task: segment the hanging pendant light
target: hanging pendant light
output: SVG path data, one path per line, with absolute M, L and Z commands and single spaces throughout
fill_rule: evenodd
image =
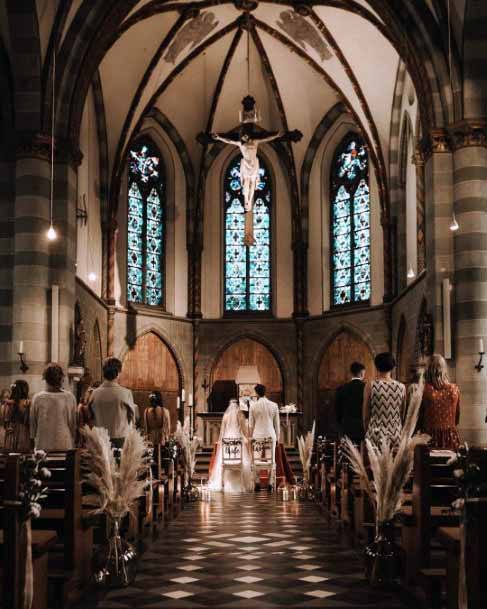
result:
M 54 136 L 55 114 L 55 88 L 56 66 L 56 51 L 54 48 L 53 59 L 53 68 L 52 91 L 51 125 L 51 163 L 50 196 L 50 226 L 47 232 L 47 238 L 49 241 L 53 241 L 57 239 L 57 233 L 53 223 L 53 205 L 54 183 Z
M 416 275 L 415 274 L 414 270 L 411 264 L 410 264 L 408 269 L 407 276 L 408 279 L 414 279 Z
M 452 104 L 454 104 L 453 84 L 452 77 L 452 66 L 451 33 L 451 13 L 450 0 L 448 0 L 447 6 L 448 14 L 448 49 L 449 57 L 448 55 L 449 63 L 450 81 L 450 85 L 452 96 Z M 460 227 L 456 219 L 455 213 L 453 210 L 452 216 L 452 220 L 450 226 L 450 231 L 454 232 L 458 231 Z
M 453 232 L 457 231 L 460 227 L 456 219 L 455 213 L 453 213 L 452 216 L 452 221 L 449 228 Z

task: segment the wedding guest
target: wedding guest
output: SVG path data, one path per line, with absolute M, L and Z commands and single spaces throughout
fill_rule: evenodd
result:
M 68 450 L 75 447 L 76 427 L 76 401 L 74 395 L 70 392 L 62 389 L 65 375 L 61 366 L 56 363 L 49 363 L 42 374 L 47 389 L 38 393 L 33 397 L 30 422 L 30 430 L 35 449 L 41 449 L 45 451 Z
M 170 413 L 168 409 L 164 407 L 162 396 L 160 391 L 154 391 L 149 395 L 150 407 L 146 408 L 144 414 L 144 425 L 146 433 L 150 442 L 155 446 L 159 444 L 165 444 L 169 439 L 171 431 L 171 424 Z
M 118 449 L 122 447 L 131 422 L 135 421 L 136 409 L 131 391 L 118 384 L 117 379 L 122 369 L 122 364 L 120 360 L 114 357 L 109 357 L 103 361 L 103 374 L 104 380 L 100 386 L 94 390 L 91 397 L 90 406 L 94 416 L 95 426 L 106 428 L 114 447 Z
M 29 386 L 27 382 L 23 380 L 18 380 L 11 386 L 11 391 L 10 400 L 6 400 L 4 415 L 5 437 L 4 445 L 5 449 L 17 452 L 28 452 L 30 448 L 29 419 L 29 413 L 31 404 L 29 398 Z
M 346 435 L 355 443 L 359 444 L 364 438 L 364 432 L 362 416 L 363 399 L 365 384 L 364 380 L 365 374 L 365 366 L 359 362 L 353 362 L 350 367 L 351 380 L 338 389 L 336 394 L 335 409 L 338 427 L 342 435 Z
M 423 432 L 431 436 L 431 444 L 433 448 L 442 449 L 457 450 L 460 444 L 459 436 L 457 430 L 460 414 L 460 394 L 458 386 L 449 381 L 446 361 L 440 354 L 434 354 L 431 358 L 426 373 L 421 415 L 421 427 Z
M 91 429 L 94 425 L 94 419 L 89 403 L 94 390 L 102 384 L 98 381 L 96 381 L 90 385 L 85 392 L 77 408 L 77 426 L 78 430 L 77 435 L 77 446 L 83 446 L 83 440 L 80 431 L 86 424 Z
M 5 417 L 8 406 L 8 401 L 10 397 L 11 389 L 4 389 L 0 391 L 0 449 L 4 448 L 5 444 Z
M 388 352 L 377 354 L 374 361 L 377 372 L 376 380 L 367 383 L 364 391 L 363 412 L 363 421 L 367 439 L 378 447 L 384 439 L 394 445 L 398 443 L 402 430 L 402 423 L 405 410 L 405 403 L 406 389 L 404 384 L 392 379 L 392 372 L 396 365 L 394 356 Z

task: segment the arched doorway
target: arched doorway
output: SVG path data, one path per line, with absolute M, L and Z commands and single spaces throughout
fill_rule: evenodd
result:
M 133 391 L 135 402 L 139 405 L 142 417 L 144 409 L 150 404 L 148 398 L 151 391 L 156 390 L 161 391 L 165 406 L 169 409 L 173 428 L 175 428 L 177 420 L 177 399 L 180 389 L 180 381 L 178 367 L 174 356 L 164 341 L 154 332 L 148 332 L 138 338 L 133 348 L 127 352 L 123 360 L 123 366 L 122 373 L 119 379 L 122 385 L 129 388 Z
M 240 366 L 256 366 L 259 374 L 261 383 L 266 386 L 268 398 L 282 405 L 284 397 L 282 373 L 279 364 L 270 350 L 260 342 L 249 338 L 244 338 L 233 343 L 220 355 L 213 368 L 210 380 L 210 409 L 215 412 L 224 410 L 230 397 L 234 395 L 235 387 L 234 383 Z
M 375 374 L 372 351 L 368 345 L 360 338 L 351 332 L 344 330 L 336 335 L 326 348 L 323 354 L 318 371 L 316 413 L 317 429 L 320 434 L 332 435 L 336 434 L 335 401 L 336 389 L 348 381 L 350 377 L 350 365 L 355 361 L 363 363 L 366 368 L 366 379 L 373 379 Z

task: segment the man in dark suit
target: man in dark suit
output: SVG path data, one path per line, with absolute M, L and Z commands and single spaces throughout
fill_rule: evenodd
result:
M 350 369 L 352 379 L 338 389 L 336 395 L 335 409 L 337 422 L 340 433 L 347 436 L 355 443 L 360 443 L 364 438 L 364 432 L 362 414 L 364 387 L 365 367 L 361 362 L 353 362 Z

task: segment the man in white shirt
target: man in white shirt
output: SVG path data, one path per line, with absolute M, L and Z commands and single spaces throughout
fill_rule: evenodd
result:
M 260 440 L 272 438 L 272 451 L 275 456 L 276 444 L 279 444 L 280 434 L 280 422 L 278 405 L 265 397 L 266 387 L 258 383 L 255 387 L 255 391 L 258 397 L 257 401 L 250 405 L 249 422 L 249 428 L 250 434 L 253 440 Z M 256 489 L 259 485 L 259 480 L 256 480 Z
M 136 410 L 131 391 L 119 385 L 117 380 L 122 368 L 121 360 L 110 356 L 103 362 L 103 372 L 104 380 L 100 387 L 93 391 L 90 401 L 90 405 L 95 421 L 95 426 L 106 428 L 114 447 L 121 448 L 127 435 L 130 423 L 135 422 Z

